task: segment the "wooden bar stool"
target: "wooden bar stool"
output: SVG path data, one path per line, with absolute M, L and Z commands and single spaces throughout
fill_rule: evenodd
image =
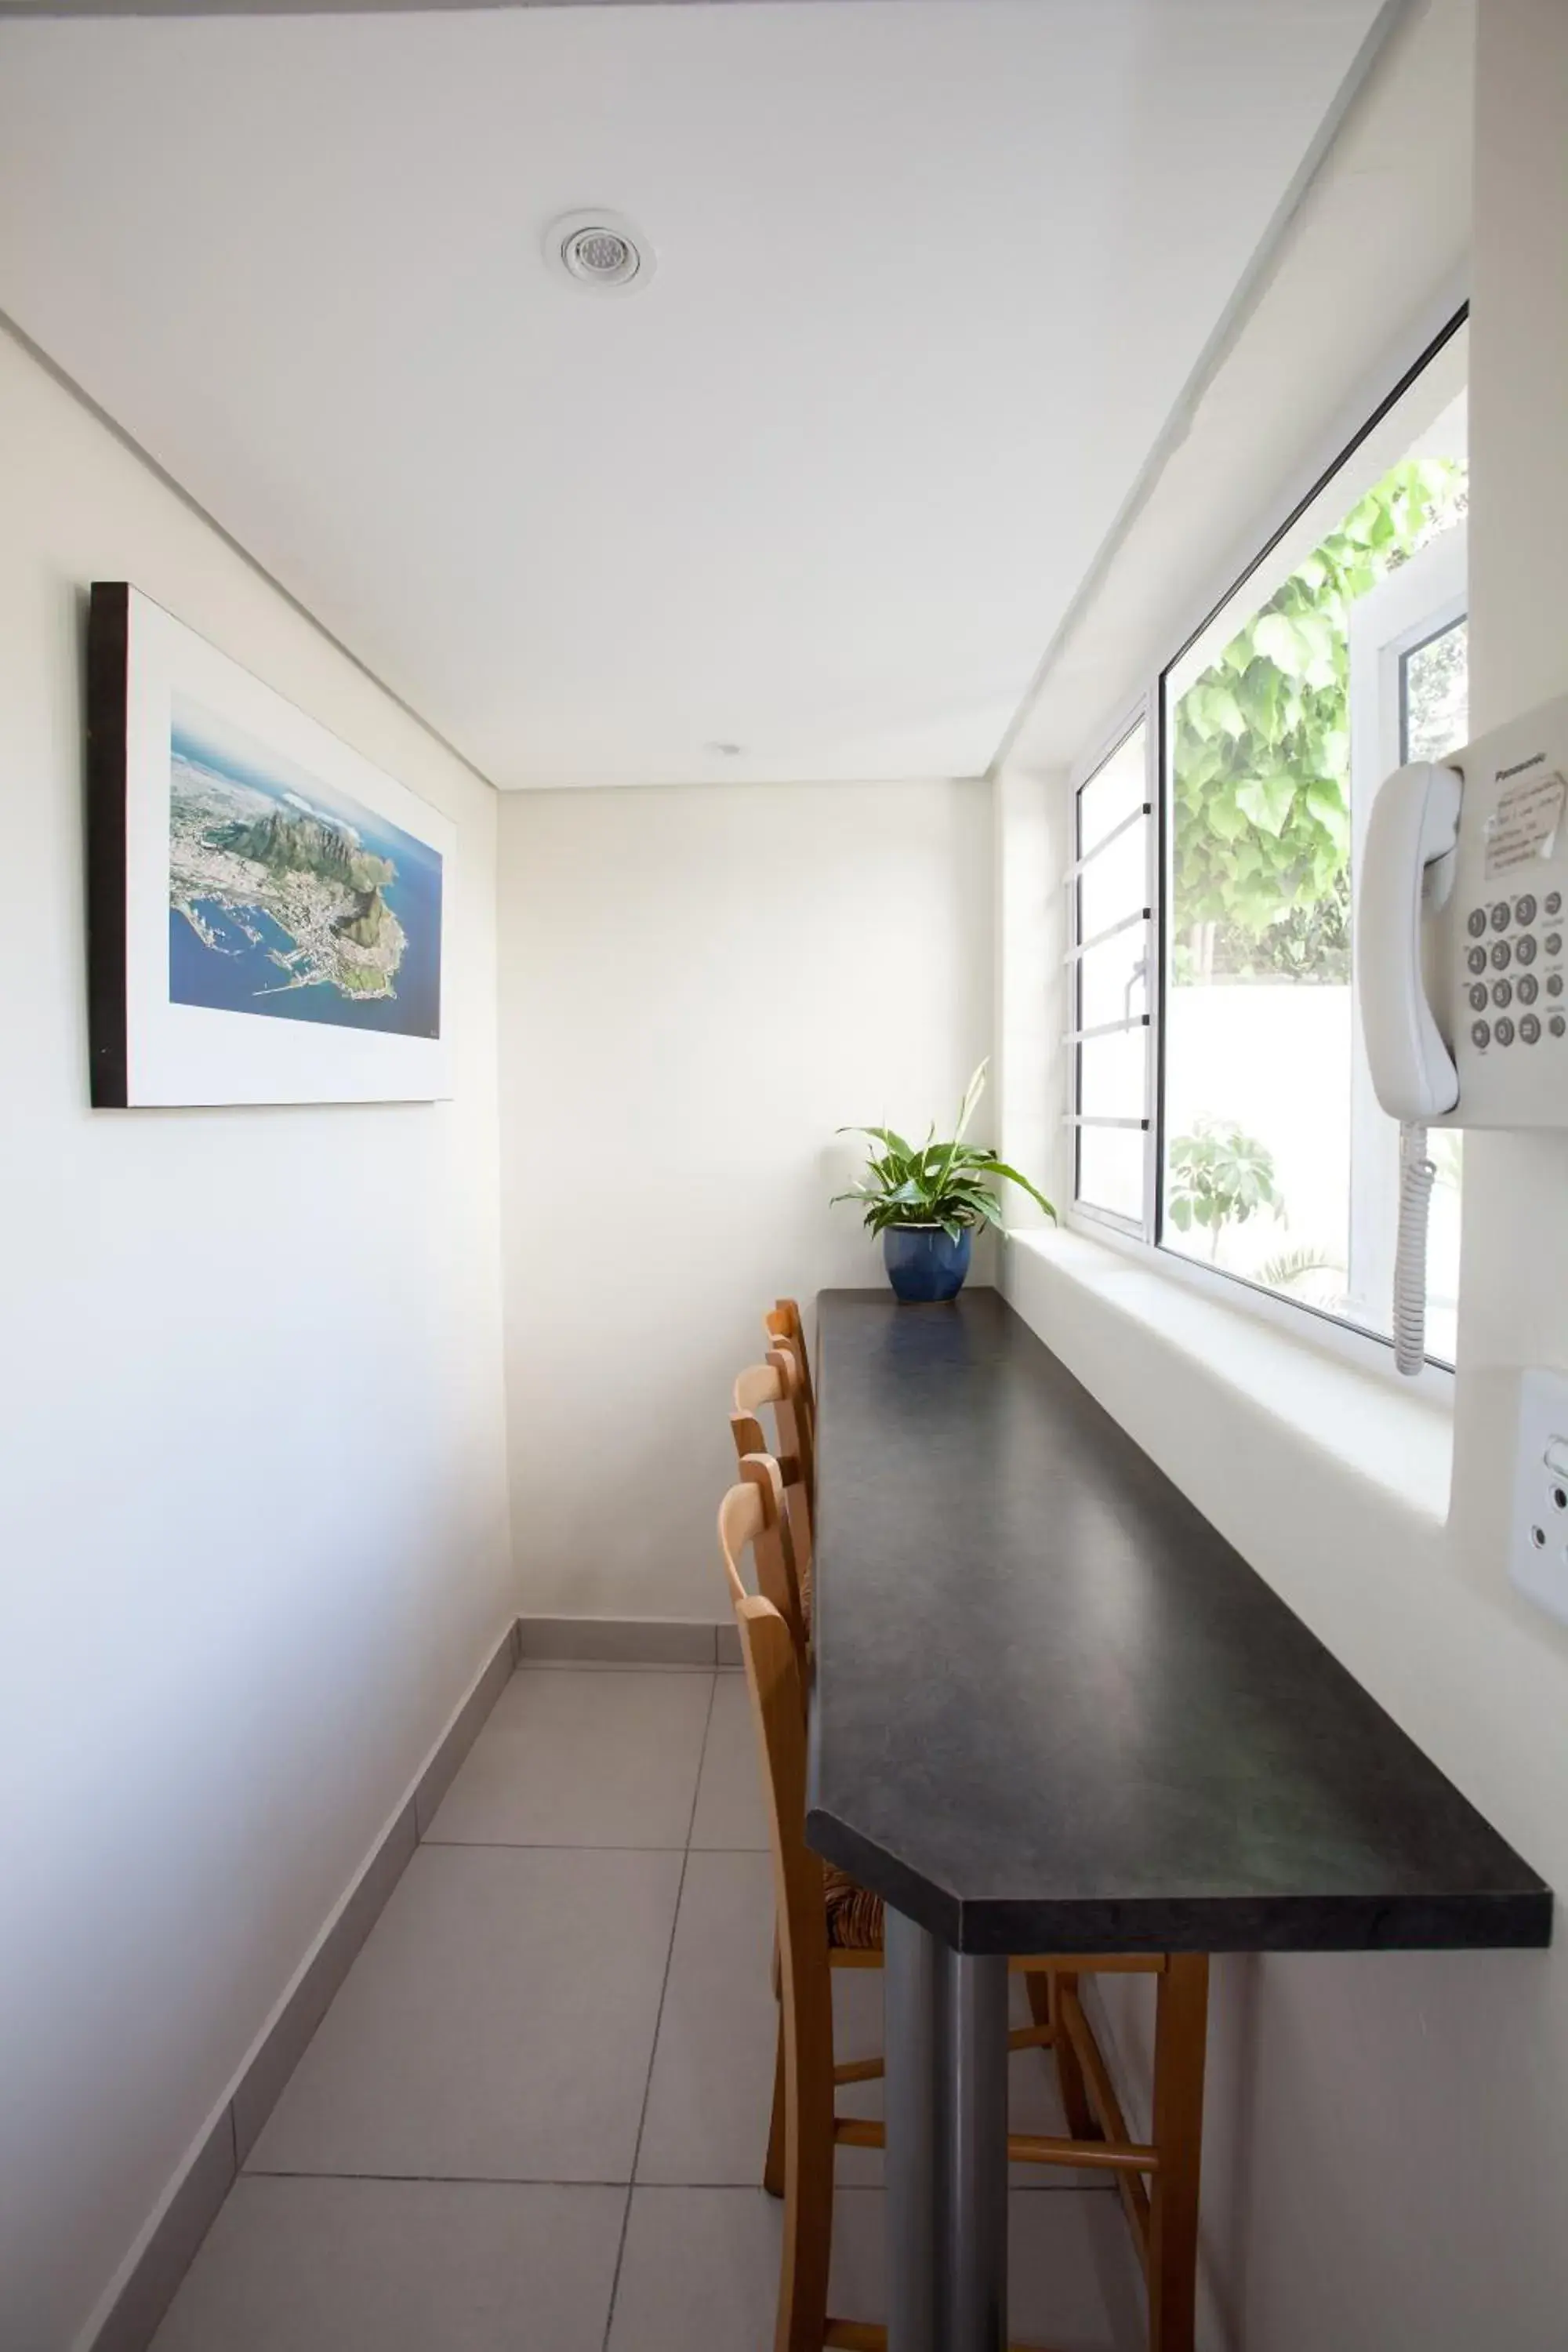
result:
M 814 1379 L 802 1315 L 797 1302 L 790 1298 L 780 1298 L 763 1316 L 764 1328 L 772 1342 L 790 1346 L 796 1355 L 806 1404 L 815 1425 L 816 1409 Z
M 780 1343 L 770 1349 L 765 1363 L 745 1369 L 734 1382 L 731 1427 L 738 1463 L 754 1454 L 775 1458 L 783 1479 L 789 1517 L 788 1540 L 792 1547 L 805 1635 L 809 1642 L 816 1473 L 814 1422 L 805 1397 L 799 1355 L 792 1345 Z M 777 1444 L 771 1444 L 758 1414 L 764 1406 L 772 1406 L 777 1435 Z
M 778 1919 L 777 1962 L 782 2038 L 763 2185 L 784 2198 L 784 2233 L 774 2352 L 874 2352 L 887 2341 L 882 2327 L 827 2315 L 835 2147 L 882 2147 L 883 2126 L 835 2113 L 836 2086 L 881 2078 L 880 2059 L 835 2066 L 830 1974 L 835 1968 L 882 1965 L 882 1904 L 809 1851 L 805 1843 L 806 1717 L 802 1642 L 791 1622 L 788 1584 L 777 1539 L 787 1516 L 777 1464 L 752 1456 L 720 1508 L 719 1536 L 750 1689 L 769 1812 Z M 1028 1977 L 1036 2023 L 1009 2034 L 1009 2049 L 1052 2049 L 1058 2059 L 1070 2127 L 1068 2135 L 1009 2134 L 1008 2160 L 1111 2170 L 1143 2252 L 1151 2299 L 1150 2352 L 1190 2352 L 1206 1960 L 1156 1955 L 1014 1958 L 1011 1969 Z M 1153 2143 L 1132 2142 L 1079 1996 L 1079 1978 L 1099 1970 L 1151 1972 L 1160 1979 Z M 739 1567 L 750 1549 L 760 1591 L 748 1592 Z
M 764 1364 L 749 1367 L 737 1378 L 734 1393 L 734 1412 L 755 1413 L 759 1405 L 772 1405 L 779 1437 L 777 1454 L 787 1472 L 786 1484 L 799 1482 L 805 1486 L 809 1500 L 815 1501 L 816 1466 L 815 1423 L 796 1343 L 776 1339 L 767 1351 Z

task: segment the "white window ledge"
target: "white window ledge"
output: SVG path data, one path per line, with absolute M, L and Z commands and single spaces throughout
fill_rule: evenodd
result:
M 1453 1421 L 1447 1401 L 1341 1360 L 1247 1313 L 1205 1297 L 1128 1254 L 1074 1231 L 1042 1229 L 1009 1233 L 1001 1285 L 1013 1305 L 1140 1444 L 1159 1458 L 1166 1452 L 1154 1434 L 1169 1415 L 1159 1384 L 1185 1377 L 1221 1406 L 1235 1399 L 1230 1442 L 1245 1444 L 1247 1423 L 1269 1423 L 1297 1457 L 1300 1475 L 1365 1483 L 1434 1533 L 1447 1521 L 1451 1475 Z M 1164 1466 L 1188 1492 L 1195 1489 L 1167 1460 Z

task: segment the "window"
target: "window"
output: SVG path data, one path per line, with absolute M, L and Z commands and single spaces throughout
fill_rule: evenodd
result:
M 1147 722 L 1140 719 L 1078 787 L 1075 795 L 1075 861 L 1072 872 L 1072 1045 L 1075 1066 L 1076 1198 L 1107 1216 L 1135 1228 L 1142 1223 L 1150 1165 L 1151 1001 L 1154 962 L 1152 850 L 1153 830 Z
M 1377 415 L 1149 690 L 1144 714 L 1078 787 L 1075 874 L 1077 1202 L 1183 1257 L 1384 1338 L 1390 1333 L 1398 1134 L 1372 1095 L 1353 1011 L 1352 883 L 1369 803 L 1384 772 L 1408 757 L 1439 758 L 1467 735 L 1465 336 L 1458 324 Z M 1428 1269 L 1431 1352 L 1451 1361 L 1458 1286 L 1459 1138 L 1439 1134 Z M 1132 814 L 1132 782 L 1157 740 L 1157 789 L 1138 789 L 1159 811 L 1158 855 L 1139 839 L 1152 823 Z M 1096 1034 L 1121 989 L 1146 1025 Z M 1120 914 L 1120 961 L 1094 940 Z M 1149 887 L 1133 879 L 1145 855 Z

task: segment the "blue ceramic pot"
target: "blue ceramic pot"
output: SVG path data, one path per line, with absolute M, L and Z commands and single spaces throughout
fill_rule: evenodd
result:
M 883 1237 L 884 1261 L 891 1286 L 899 1299 L 913 1303 L 932 1303 L 954 1298 L 963 1286 L 971 1263 L 973 1231 L 964 1228 L 954 1241 L 939 1226 L 903 1226 L 886 1228 Z

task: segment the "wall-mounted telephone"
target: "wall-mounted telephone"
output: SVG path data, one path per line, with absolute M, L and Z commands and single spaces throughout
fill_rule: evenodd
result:
M 1373 1086 L 1384 1110 L 1401 1122 L 1401 1195 L 1394 1326 L 1398 1370 L 1415 1375 L 1424 1359 L 1426 1212 L 1434 1171 L 1426 1151 L 1426 1127 L 1568 1128 L 1568 695 L 1468 744 L 1439 766 L 1415 762 L 1389 775 L 1374 798 L 1357 879 L 1355 933 L 1359 1007 Z

